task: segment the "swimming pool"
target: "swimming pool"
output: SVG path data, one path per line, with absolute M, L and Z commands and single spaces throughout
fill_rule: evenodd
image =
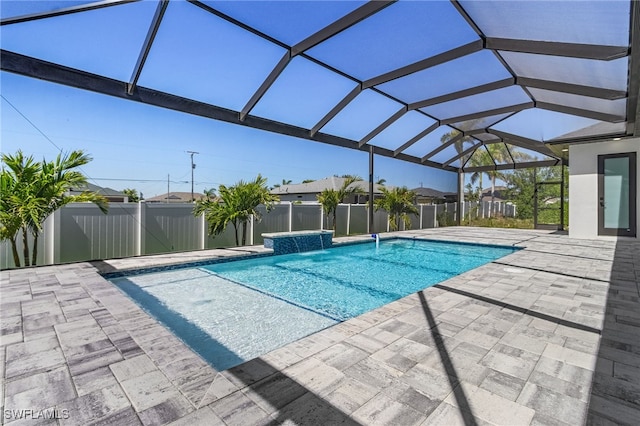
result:
M 168 271 L 113 278 L 113 282 L 146 310 L 169 328 L 218 370 L 226 369 L 344 320 L 351 318 L 511 253 L 518 249 L 511 247 L 407 239 L 382 240 L 378 249 L 373 243 L 340 246 L 327 250 L 242 260 Z

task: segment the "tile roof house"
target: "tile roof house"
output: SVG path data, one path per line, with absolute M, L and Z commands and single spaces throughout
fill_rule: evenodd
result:
M 161 202 L 178 203 L 187 203 L 191 202 L 191 192 L 169 192 L 153 197 L 145 199 L 146 202 L 157 203 Z M 204 198 L 204 194 L 193 192 L 193 199 L 198 200 Z
M 317 195 L 326 189 L 339 190 L 347 179 L 335 176 L 326 178 L 306 183 L 292 184 L 284 185 L 271 189 L 271 194 L 279 196 L 281 201 L 317 202 Z M 369 185 L 367 181 L 356 181 L 350 187 L 356 187 L 361 190 L 361 194 L 354 194 L 343 200 L 344 203 L 357 204 L 362 204 L 368 202 Z M 374 184 L 374 198 L 382 194 L 380 188 L 384 185 Z
M 87 185 L 71 188 L 68 192 L 69 195 L 78 195 L 84 192 L 88 191 L 95 192 L 99 194 L 104 196 L 109 202 L 128 202 L 128 196 L 122 192 L 106 187 L 102 187 L 89 183 L 85 184 Z
M 411 189 L 416 195 L 416 204 L 436 204 L 445 202 L 447 193 L 431 188 L 419 187 Z

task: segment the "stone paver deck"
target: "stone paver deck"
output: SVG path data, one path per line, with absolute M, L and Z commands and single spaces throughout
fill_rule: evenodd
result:
M 305 338 L 224 372 L 216 371 L 97 272 L 264 251 L 255 247 L 2 271 L 0 284 L 2 392 L 2 422 L 13 425 L 163 424 L 188 425 L 314 424 L 489 425 L 638 424 L 640 417 L 640 247 L 639 241 L 577 240 L 547 232 L 453 227 L 404 232 L 402 236 L 515 245 L 525 249 Z

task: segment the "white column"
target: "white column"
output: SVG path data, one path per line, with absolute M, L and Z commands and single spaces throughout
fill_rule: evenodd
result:
M 206 249 L 207 236 L 206 221 L 204 213 L 197 219 L 199 219 L 199 223 L 200 231 L 199 229 L 200 241 L 200 249 Z
M 293 202 L 290 201 L 289 203 L 289 207 L 288 214 L 289 214 L 288 221 L 288 231 L 291 232 L 292 232 L 293 212 Z
M 58 232 L 60 227 L 59 222 L 60 215 L 58 210 L 52 213 L 46 220 L 44 224 L 44 228 L 43 237 L 45 242 L 44 253 L 44 264 L 55 264 L 55 258 L 56 240 L 59 240 L 58 236 Z
M 140 256 L 145 254 L 145 228 L 146 208 L 146 204 L 143 200 L 138 202 L 137 223 L 137 229 L 135 241 L 136 244 L 135 255 Z
M 419 229 L 423 229 L 422 223 L 423 215 L 423 207 L 424 207 L 421 203 L 419 206 Z
M 321 204 L 319 205 L 320 211 L 320 230 L 323 230 L 324 212 Z
M 249 232 L 249 245 L 254 245 L 254 215 L 250 215 Z
M 350 233 L 350 229 L 351 211 L 351 204 L 348 204 L 347 213 L 347 218 L 346 231 L 346 235 L 349 235 Z

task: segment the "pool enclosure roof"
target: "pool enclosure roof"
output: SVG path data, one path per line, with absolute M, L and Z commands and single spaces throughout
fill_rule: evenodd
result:
M 555 165 L 567 160 L 566 146 L 570 144 L 640 136 L 639 98 L 640 78 L 640 15 L 638 2 L 630 1 L 138 1 L 109 0 L 97 1 L 3 1 L 1 12 L 2 47 L 1 70 L 121 98 L 296 137 L 364 151 L 452 171 L 478 171 Z

